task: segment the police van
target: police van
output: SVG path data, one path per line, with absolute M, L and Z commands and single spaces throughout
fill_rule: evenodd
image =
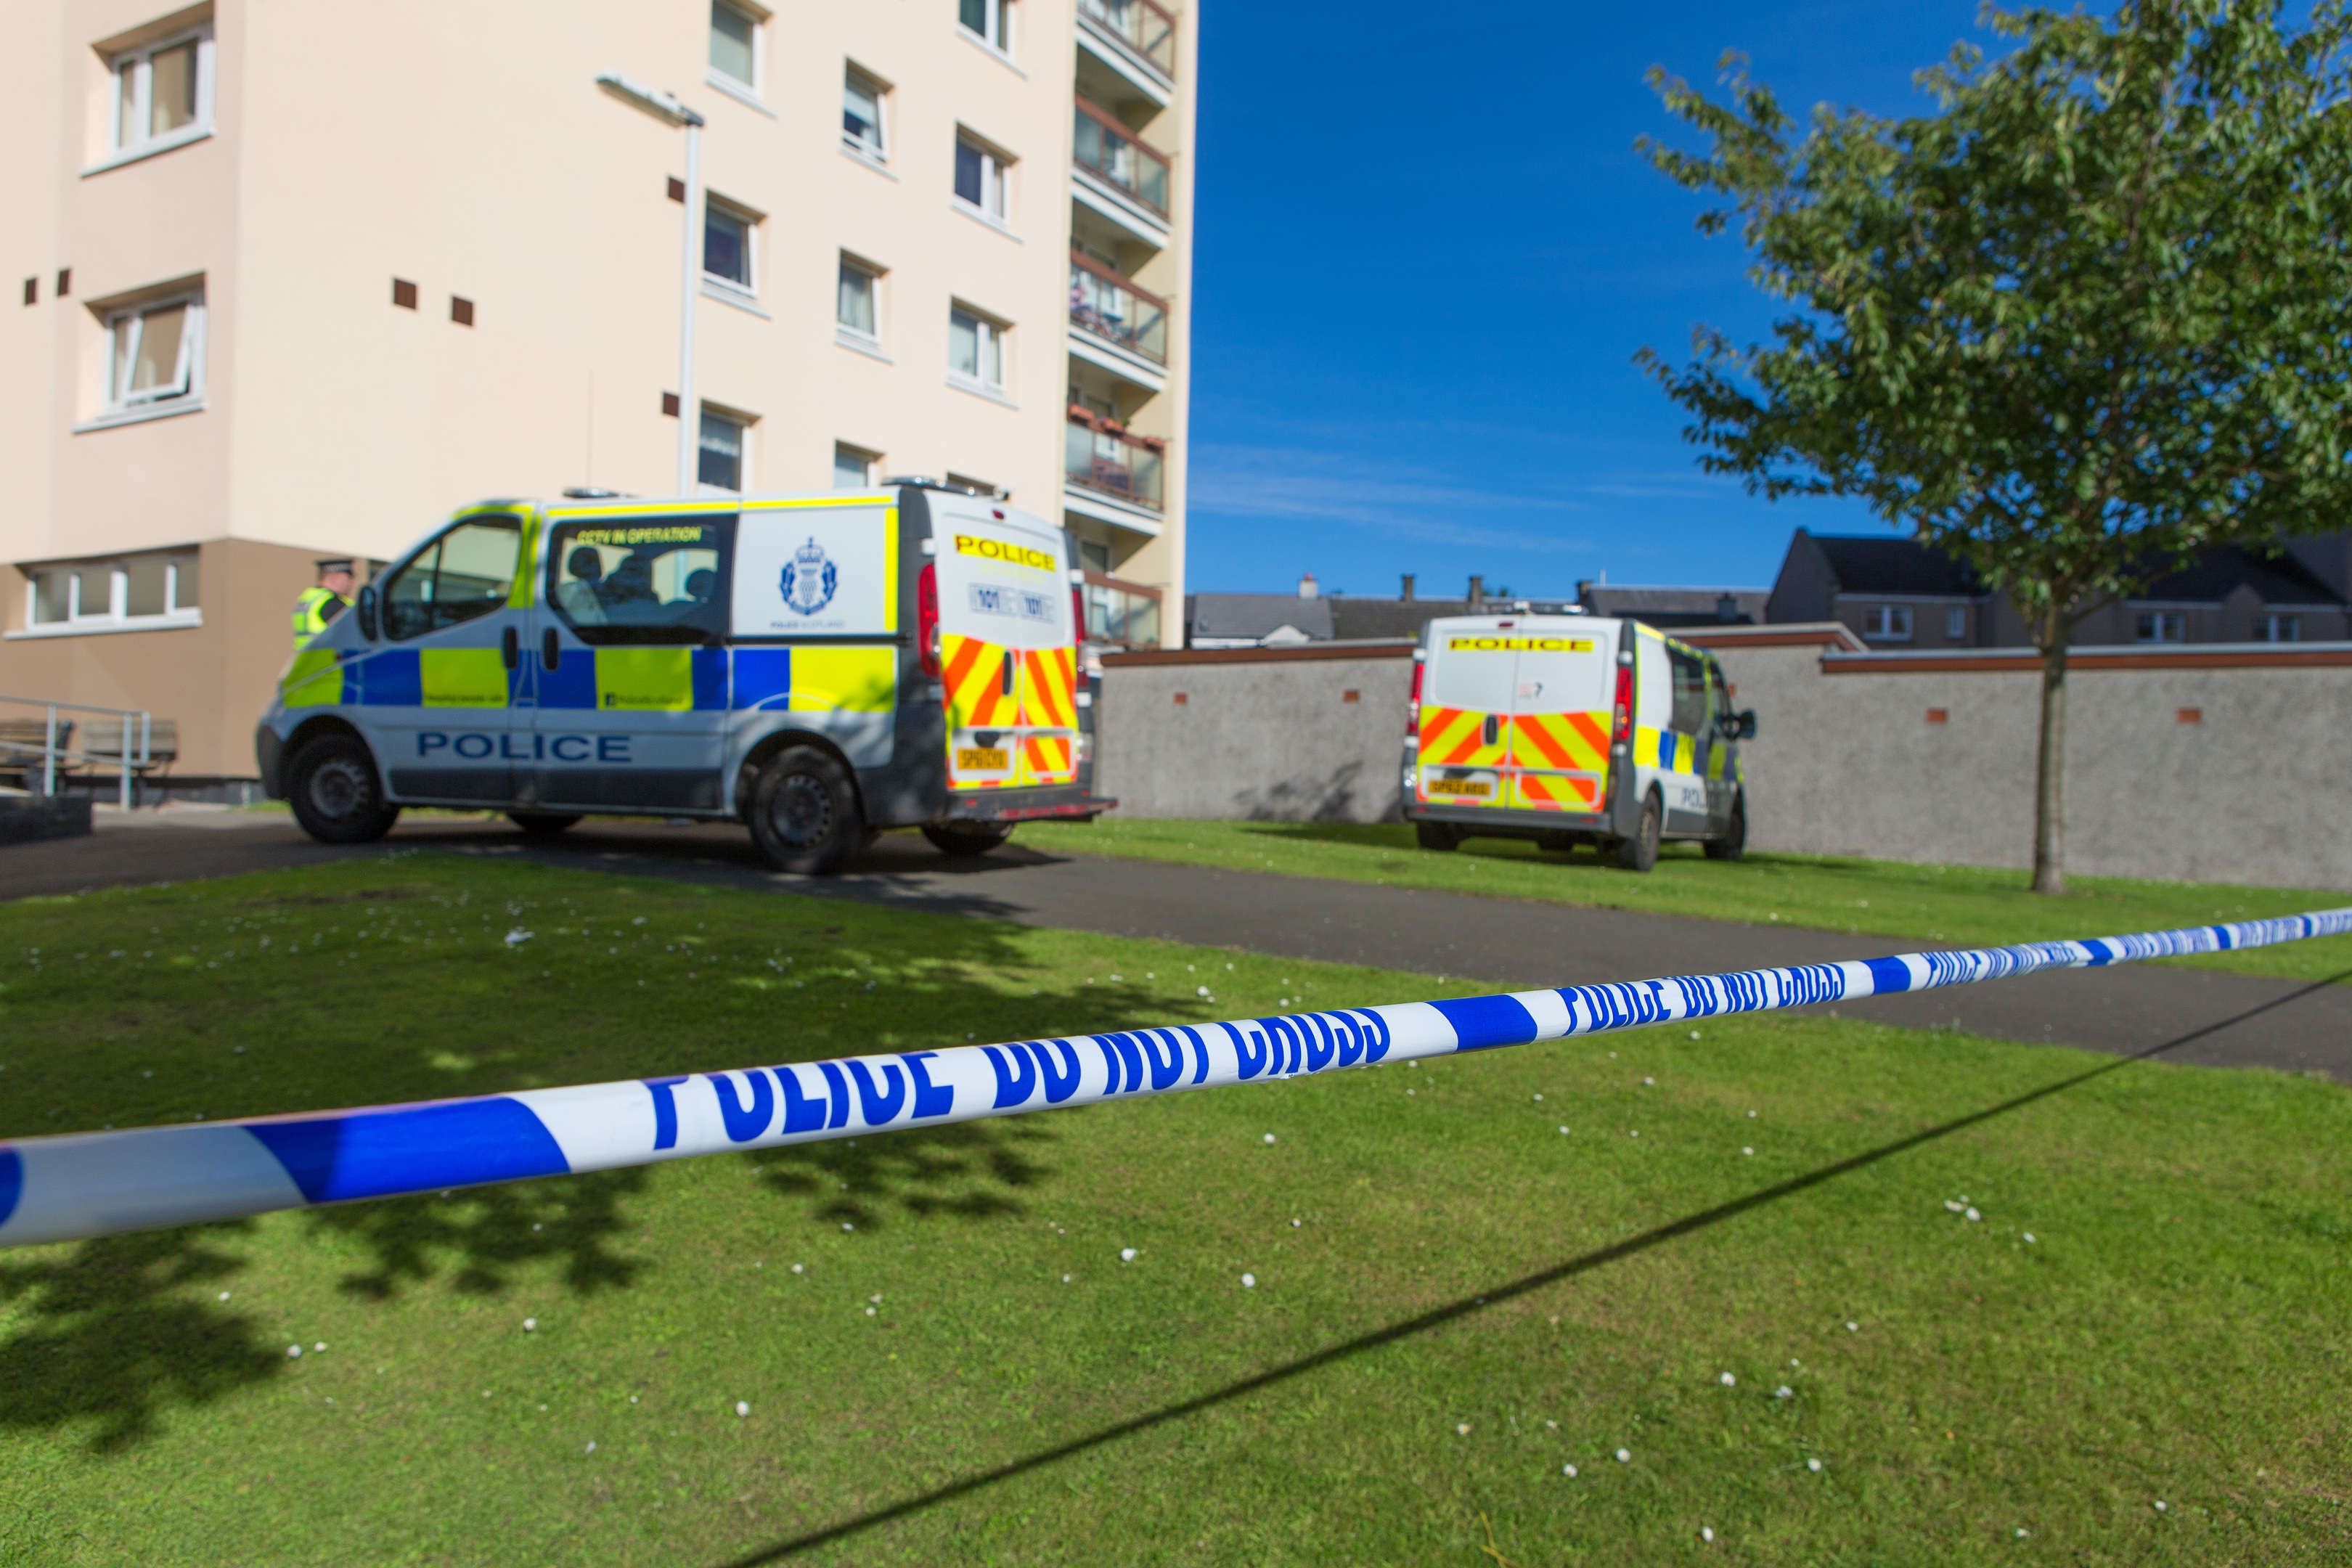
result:
M 977 855 L 1002 843 L 1019 821 L 1091 818 L 1117 804 L 1092 795 L 1090 694 L 1077 676 L 1082 627 L 1070 541 L 1060 528 L 992 500 L 922 481 L 861 492 L 653 500 L 607 496 L 483 503 L 464 510 L 361 591 L 352 607 L 299 650 L 256 737 L 262 780 L 316 839 L 355 843 L 383 837 L 405 805 L 493 808 L 534 835 L 560 832 L 591 813 L 741 820 L 776 867 L 808 874 L 836 871 L 885 827 L 917 826 L 949 855 Z
M 1737 742 L 1756 733 L 1755 713 L 1732 710 L 1729 689 L 1715 657 L 1634 620 L 1523 614 L 1432 619 L 1415 650 L 1402 779 L 1404 811 L 1424 849 L 1449 850 L 1472 835 L 1527 838 L 1556 851 L 1591 843 L 1628 868 L 1650 870 L 1664 839 L 1699 840 L 1711 858 L 1737 859 L 1743 851 L 1748 814 Z

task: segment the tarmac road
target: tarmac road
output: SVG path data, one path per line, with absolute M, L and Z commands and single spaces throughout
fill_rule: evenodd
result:
M 0 896 L 12 898 L 223 876 L 432 846 L 458 853 L 523 855 L 559 865 L 770 891 L 1456 976 L 1516 989 L 1869 957 L 1919 948 L 1917 940 L 1853 935 L 1124 859 L 1040 853 L 1015 843 L 979 860 L 948 861 L 916 835 L 887 835 L 845 876 L 821 879 L 779 876 L 764 867 L 740 826 L 592 821 L 552 841 L 528 840 L 502 821 L 410 816 L 383 844 L 340 848 L 317 845 L 276 814 L 177 808 L 163 813 L 101 814 L 92 837 L 0 847 Z M 2352 985 L 2317 985 L 2150 963 L 2116 969 L 2044 973 L 1931 993 L 1840 1004 L 1832 1012 L 1916 1026 L 1944 1025 L 1993 1037 L 2130 1054 L 2176 1042 L 2165 1060 L 2318 1072 L 2352 1084 Z

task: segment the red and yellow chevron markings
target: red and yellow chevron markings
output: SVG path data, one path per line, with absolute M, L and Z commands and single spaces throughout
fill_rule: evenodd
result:
M 1608 742 L 1608 716 L 1606 711 L 1516 715 L 1512 721 L 1512 762 L 1518 766 L 1605 772 Z
M 1425 704 L 1422 712 L 1419 760 L 1423 765 L 1471 766 L 1495 766 L 1506 760 L 1508 718 L 1475 710 L 1443 708 Z M 1490 743 L 1486 739 L 1488 721 L 1493 719 L 1495 738 Z
M 984 640 L 950 635 L 943 637 L 943 662 L 950 724 L 951 729 L 1010 727 L 1015 723 L 1018 708 L 1016 682 L 1005 679 L 1010 650 Z

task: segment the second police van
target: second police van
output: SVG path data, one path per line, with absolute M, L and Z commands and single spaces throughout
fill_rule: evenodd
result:
M 1117 804 L 1092 795 L 1090 695 L 1076 670 L 1082 626 L 1066 535 L 1041 519 L 963 492 L 912 481 L 868 492 L 661 500 L 610 497 L 485 503 L 467 509 L 362 590 L 353 606 L 299 651 L 256 737 L 263 783 L 316 838 L 341 843 L 381 837 L 405 804 L 490 808 L 533 833 L 558 833 L 589 813 L 744 820 L 760 848 L 782 869 L 836 871 L 884 827 L 918 826 L 948 854 L 983 853 L 1026 819 L 1088 819 Z
M 1632 619 L 1521 614 L 1432 619 L 1415 653 L 1403 775 L 1404 811 L 1424 849 L 1451 849 L 1470 836 L 1521 837 L 1559 851 L 1591 843 L 1628 868 L 1647 871 L 1665 839 L 1698 840 L 1711 858 L 1737 858 L 1744 848 L 1748 811 L 1737 742 L 1756 733 L 1755 713 L 1732 710 L 1729 688 L 1714 656 Z

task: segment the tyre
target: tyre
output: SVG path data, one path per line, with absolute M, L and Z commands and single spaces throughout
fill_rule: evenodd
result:
M 583 819 L 582 813 L 511 812 L 508 814 L 510 821 L 526 834 L 534 837 L 547 837 L 561 834 Z
M 382 838 L 396 821 L 401 808 L 387 802 L 368 748 L 354 736 L 328 735 L 309 742 L 297 753 L 289 770 L 287 796 L 298 822 L 313 838 L 324 843 L 343 844 L 372 842 Z
M 1457 848 L 1462 840 L 1463 833 L 1459 826 L 1449 823 L 1422 821 L 1415 824 L 1416 839 L 1420 848 L 1432 851 L 1451 851 Z
M 1721 837 L 1706 841 L 1703 853 L 1709 858 L 1727 862 L 1740 859 L 1744 852 L 1746 830 L 1744 795 L 1736 797 L 1734 806 L 1725 832 Z
M 1012 826 L 958 821 L 942 824 L 925 824 L 921 829 L 923 836 L 945 855 L 956 858 L 979 857 L 1001 847 L 1010 838 Z
M 1658 795 L 1654 792 L 1644 799 L 1639 822 L 1633 835 L 1620 841 L 1616 852 L 1616 863 L 1622 868 L 1647 874 L 1653 868 L 1658 854 L 1662 837 L 1663 811 Z
M 781 870 L 804 875 L 829 875 L 840 871 L 866 844 L 866 831 L 853 782 L 846 767 L 829 753 L 805 745 L 782 751 L 763 766 L 753 784 L 748 816 L 751 834 L 761 853 Z

